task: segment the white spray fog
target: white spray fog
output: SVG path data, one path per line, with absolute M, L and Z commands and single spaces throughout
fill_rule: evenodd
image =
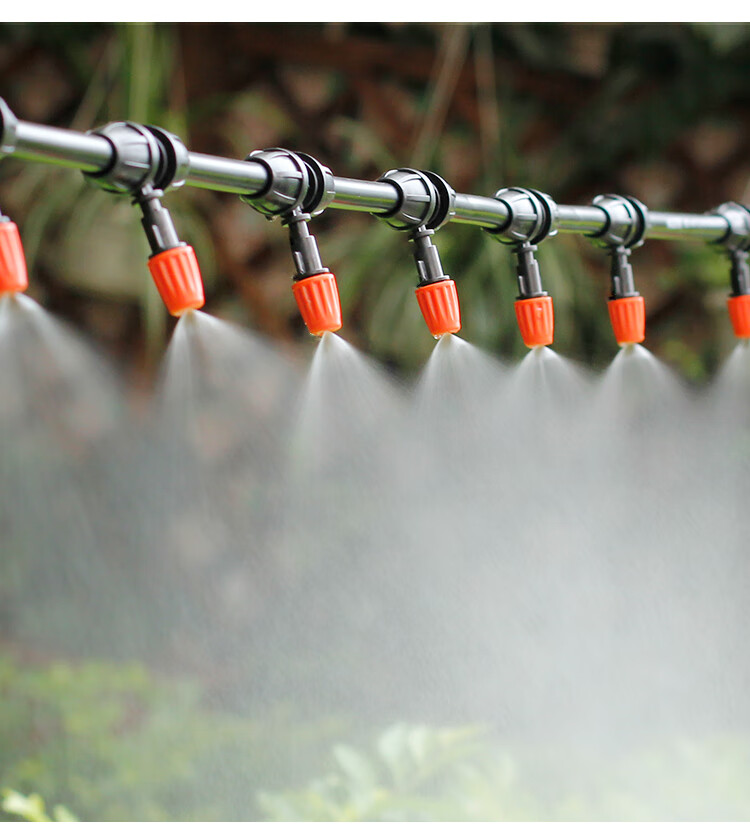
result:
M 54 686 L 14 732 L 15 747 L 0 784 L 36 789 L 89 819 L 750 819 L 750 657 L 745 644 L 750 616 L 747 525 L 750 388 L 750 347 L 738 345 L 714 383 L 701 391 L 689 390 L 644 347 L 625 347 L 603 375 L 595 375 L 547 349 L 534 349 L 517 366 L 503 364 L 456 336 L 442 337 L 416 382 L 404 386 L 333 333 L 320 339 L 309 367 L 297 366 L 261 338 L 195 311 L 178 322 L 148 418 L 126 409 L 119 383 L 82 342 L 29 299 L 4 299 L 0 308 L 0 519 L 3 526 L 0 700 L 30 699 L 45 680 Z M 70 713 L 81 699 L 110 706 L 85 736 L 76 736 Z M 51 759 L 39 729 L 65 730 L 64 747 Z M 28 756 L 46 769 L 40 780 L 25 771 Z M 106 751 L 79 747 L 94 734 Z

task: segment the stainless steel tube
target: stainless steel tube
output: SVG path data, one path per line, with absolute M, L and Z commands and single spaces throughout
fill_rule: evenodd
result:
M 252 195 L 263 191 L 267 184 L 268 175 L 265 167 L 257 161 L 246 161 L 234 160 L 198 153 L 189 153 L 189 168 L 186 178 L 186 184 L 200 188 L 245 195 Z
M 89 173 L 97 172 L 106 169 L 112 161 L 114 151 L 111 143 L 102 136 L 81 133 L 71 130 L 38 125 L 30 122 L 19 121 L 16 128 L 13 156 L 25 160 L 46 162 L 77 169 Z
M 398 207 L 399 194 L 393 183 L 376 181 L 372 182 L 340 177 L 335 177 L 334 182 L 335 195 L 331 206 L 344 209 L 376 213 L 386 213 Z

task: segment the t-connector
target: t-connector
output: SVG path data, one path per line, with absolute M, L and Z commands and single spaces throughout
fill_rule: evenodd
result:
M 172 315 L 179 316 L 188 310 L 202 307 L 205 301 L 202 280 L 193 248 L 180 240 L 169 212 L 161 203 L 161 198 L 168 189 L 175 189 L 183 185 L 189 168 L 189 154 L 181 140 L 163 129 L 129 122 L 114 122 L 92 131 L 108 140 L 112 146 L 112 159 L 107 168 L 96 173 L 84 173 L 86 179 L 107 192 L 129 195 L 142 211 L 142 222 L 152 253 L 149 259 L 149 269 L 165 304 Z
M 645 302 L 635 287 L 632 267 L 629 260 L 632 250 L 642 245 L 648 228 L 648 210 L 644 204 L 632 197 L 607 194 L 595 197 L 592 203 L 604 212 L 606 220 L 602 230 L 590 236 L 594 244 L 607 250 L 611 258 L 611 294 L 608 304 L 609 315 L 617 343 L 622 346 L 640 343 L 645 339 Z
M 409 240 L 414 245 L 413 254 L 418 273 L 417 300 L 429 330 L 435 338 L 461 330 L 460 311 L 455 283 L 443 270 L 438 250 L 431 238 L 437 229 L 447 222 L 455 213 L 455 192 L 446 181 L 435 173 L 408 168 L 400 168 L 386 172 L 379 180 L 393 185 L 398 193 L 397 206 L 386 214 L 375 214 L 395 229 L 409 232 Z
M 239 198 L 271 220 L 279 217 L 288 230 L 295 270 L 293 292 L 303 319 L 309 331 L 316 336 L 339 330 L 342 325 L 340 302 L 335 275 L 323 265 L 316 239 L 309 231 L 308 223 L 312 217 L 322 213 L 335 196 L 334 179 L 331 170 L 307 154 L 293 152 L 280 148 L 253 151 L 247 158 L 264 165 L 267 175 L 267 183 L 261 192 Z
M 605 225 L 601 231 L 590 235 L 595 245 L 607 249 L 611 257 L 611 299 L 640 296 L 634 285 L 633 271 L 629 261 L 632 250 L 642 245 L 648 226 L 648 210 L 643 203 L 632 197 L 607 194 L 595 197 L 591 203 L 604 211 L 606 219 Z
M 543 288 L 539 266 L 535 256 L 538 244 L 557 233 L 553 226 L 558 206 L 548 195 L 532 189 L 514 187 L 498 190 L 493 197 L 505 204 L 508 218 L 502 226 L 485 231 L 502 243 L 511 246 L 517 258 L 517 280 L 520 293 L 515 303 L 516 316 L 524 343 L 529 348 L 552 345 L 554 337 L 554 312 L 552 299 Z
M 721 216 L 726 220 L 728 228 L 724 237 L 715 244 L 721 245 L 729 256 L 731 265 L 730 276 L 732 292 L 728 298 L 728 310 L 735 335 L 739 338 L 750 339 L 750 268 L 748 264 L 748 251 L 750 247 L 750 208 L 736 202 L 727 202 L 715 209 L 712 214 Z

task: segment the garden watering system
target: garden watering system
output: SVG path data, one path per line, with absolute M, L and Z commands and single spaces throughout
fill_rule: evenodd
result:
M 110 192 L 128 195 L 143 213 L 142 221 L 152 252 L 148 266 L 168 310 L 176 316 L 205 303 L 201 278 L 193 249 L 179 239 L 170 215 L 160 202 L 164 192 L 184 185 L 236 194 L 270 219 L 278 217 L 288 229 L 295 268 L 293 292 L 308 330 L 317 335 L 341 328 L 341 312 L 335 275 L 323 265 L 315 238 L 308 229 L 310 219 L 329 208 L 368 212 L 409 235 L 418 271 L 417 299 L 430 331 L 435 337 L 461 329 L 456 283 L 444 273 L 433 238 L 436 230 L 449 222 L 476 225 L 514 250 L 519 294 L 514 308 L 523 339 L 528 347 L 548 345 L 553 342 L 554 316 L 551 296 L 545 291 L 535 253 L 539 244 L 558 233 L 580 233 L 610 253 L 612 289 L 608 309 L 617 342 L 623 345 L 645 339 L 645 306 L 634 284 L 630 253 L 647 239 L 699 240 L 722 247 L 730 259 L 732 292 L 727 303 L 735 336 L 750 340 L 750 209 L 731 201 L 706 214 L 651 211 L 634 198 L 614 195 L 597 196 L 589 206 L 558 205 L 546 194 L 526 188 L 503 188 L 492 197 L 457 193 L 435 173 L 404 168 L 389 171 L 376 182 L 334 176 L 329 169 L 308 155 L 277 148 L 253 152 L 243 161 L 188 151 L 178 137 L 157 128 L 122 121 L 85 133 L 18 120 L 0 98 L 0 155 L 78 169 L 92 182 Z M 0 220 L 0 293 L 26 289 L 26 270 L 17 228 L 3 216 Z

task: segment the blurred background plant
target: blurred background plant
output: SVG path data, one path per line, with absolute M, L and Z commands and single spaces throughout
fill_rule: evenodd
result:
M 544 190 L 563 203 L 587 202 L 599 192 L 629 192 L 656 209 L 704 211 L 728 199 L 745 199 L 750 173 L 750 159 L 742 137 L 750 116 L 745 80 L 750 60 L 750 31 L 745 24 L 328 24 L 19 24 L 0 27 L 3 94 L 20 117 L 82 129 L 117 118 L 157 123 L 181 135 L 193 150 L 239 157 L 263 146 L 284 146 L 313 153 L 341 175 L 375 178 L 391 166 L 424 165 L 444 175 L 459 191 L 491 194 L 501 186 L 522 184 Z M 137 374 L 151 371 L 170 328 L 145 267 L 146 246 L 129 203 L 89 189 L 79 174 L 9 161 L 1 167 L 3 204 L 21 226 L 33 274 L 31 292 L 47 306 L 78 324 Z M 208 311 L 248 325 L 293 347 L 306 339 L 289 290 L 291 264 L 284 232 L 232 197 L 188 189 L 168 198 L 183 235 L 197 247 L 208 286 Z M 431 347 L 412 294 L 415 277 L 406 238 L 366 216 L 331 210 L 314 223 L 326 261 L 339 275 L 348 339 L 393 367 L 410 372 L 422 364 Z M 692 380 L 705 379 L 728 348 L 731 336 L 723 307 L 729 277 L 722 257 L 701 246 L 652 242 L 634 256 L 637 281 L 649 307 L 649 347 Z M 513 315 L 514 280 L 509 252 L 472 227 L 447 227 L 438 237 L 446 270 L 458 280 L 467 339 L 500 355 L 523 354 Z M 557 345 L 563 354 L 603 366 L 615 351 L 606 311 L 608 261 L 585 240 L 561 237 L 541 248 L 544 276 L 557 304 Z

